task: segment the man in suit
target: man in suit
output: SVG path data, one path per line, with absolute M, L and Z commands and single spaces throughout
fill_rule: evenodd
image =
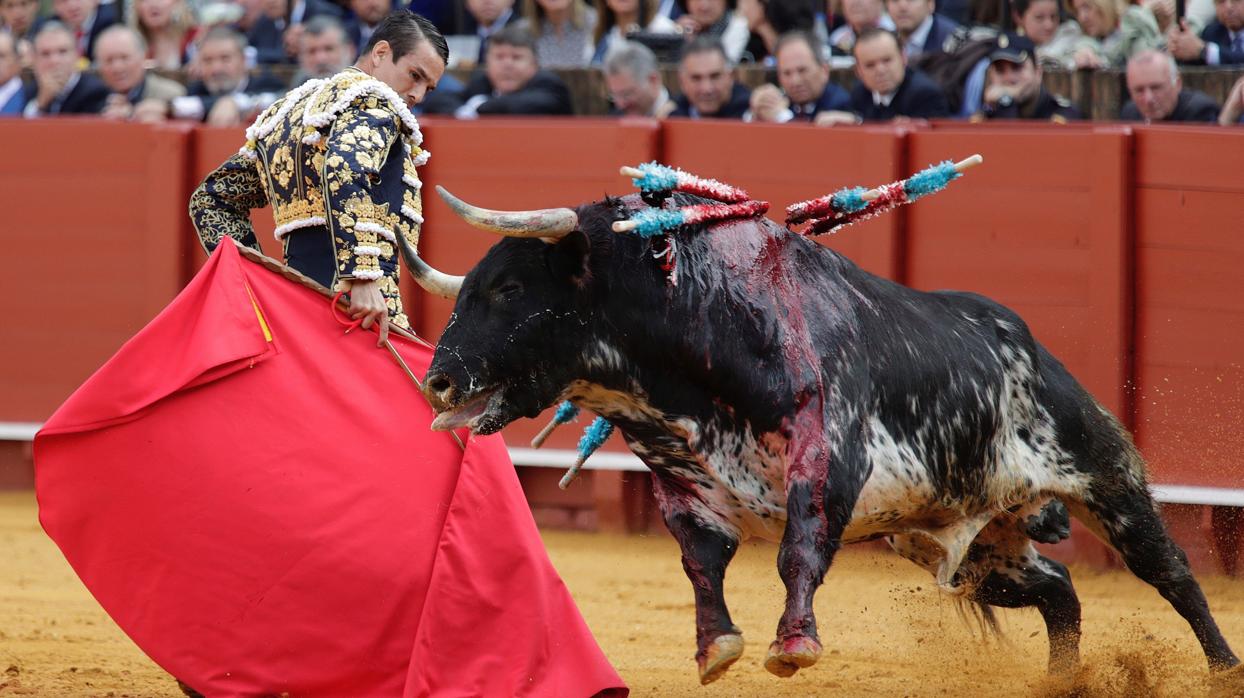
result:
M 28 87 L 27 94 L 28 101 L 23 112 L 28 119 L 44 116 L 80 114 L 98 114 L 103 110 L 109 90 L 96 76 L 81 72 L 78 68 L 79 55 L 76 46 L 74 33 L 62 23 L 53 20 L 45 23 L 36 34 L 33 47 L 33 69 L 35 80 L 32 93 Z
M 73 35 L 77 52 L 88 59 L 93 58 L 95 45 L 98 37 L 103 30 L 120 21 L 117 3 L 101 5 L 99 0 L 51 0 L 56 19 L 67 27 Z
M 934 12 L 934 0 L 886 0 L 886 8 L 894 24 L 904 52 L 907 57 L 912 57 L 926 53 L 942 52 L 945 40 L 961 25 Z
M 1168 49 L 1181 62 L 1214 66 L 1244 64 L 1244 0 L 1214 0 L 1216 19 L 1205 27 L 1199 38 L 1189 28 L 1186 21 L 1182 20 L 1179 27 L 1172 30 L 1168 36 Z
M 191 84 L 185 97 L 175 98 L 172 103 L 174 118 L 198 120 L 217 126 L 234 126 L 250 122 L 256 115 L 279 97 L 286 90 L 283 82 L 266 72 L 253 77 L 248 74 L 245 56 L 246 38 L 229 27 L 219 26 L 208 31 L 201 43 L 198 56 L 202 79 Z
M 663 83 L 657 59 L 652 50 L 637 42 L 624 42 L 607 56 L 603 65 L 604 78 L 612 106 L 610 114 L 616 116 L 631 116 L 665 118 L 676 106 Z
M 750 108 L 750 90 L 735 81 L 734 67 L 729 60 L 721 40 L 714 36 L 700 35 L 690 41 L 685 48 L 678 69 L 679 88 L 682 93 L 676 100 L 676 107 L 670 116 L 698 119 L 704 118 L 741 120 Z
M 1137 53 L 1128 60 L 1126 75 L 1128 89 L 1131 99 L 1121 110 L 1121 119 L 1125 121 L 1142 121 L 1146 123 L 1167 122 L 1217 122 L 1219 114 L 1219 106 L 1212 98 L 1201 92 L 1183 88 L 1177 65 L 1174 58 L 1168 54 L 1152 50 L 1146 50 Z
M 101 33 L 97 41 L 95 65 L 100 76 L 111 92 L 101 116 L 121 120 L 132 119 L 148 123 L 159 123 L 168 118 L 172 100 L 186 94 L 186 88 L 178 82 L 148 72 L 144 65 L 147 45 L 140 33 L 126 25 L 114 25 Z
M 777 79 L 782 91 L 769 83 L 753 90 L 751 100 L 752 121 L 778 123 L 815 123 L 823 125 L 846 122 L 854 122 L 855 118 L 850 112 L 850 97 L 844 89 L 830 82 L 830 69 L 826 62 L 820 41 L 809 32 L 795 31 L 783 35 L 776 41 L 774 52 L 777 64 Z
M 851 93 L 851 109 L 864 121 L 882 121 L 949 117 L 949 111 L 946 98 L 940 87 L 924 74 L 907 67 L 907 60 L 899 46 L 899 39 L 894 33 L 878 28 L 864 31 L 857 40 L 853 50 L 856 61 L 855 69 L 858 81 Z
M 521 25 L 506 27 L 491 37 L 483 70 L 476 73 L 458 98 L 452 112 L 459 119 L 470 119 L 492 115 L 573 115 L 573 109 L 570 92 L 565 83 L 556 75 L 539 67 L 534 37 Z M 433 107 L 430 102 L 425 104 L 425 111 L 432 113 Z M 445 106 L 437 105 L 437 111 L 445 110 Z
M 354 15 L 353 19 L 347 23 L 347 36 L 350 42 L 356 47 L 361 47 L 367 44 L 375 30 L 392 8 L 390 0 L 350 0 L 349 5 Z
M 354 47 L 349 43 L 344 26 L 336 19 L 326 16 L 318 16 L 305 23 L 300 33 L 298 56 L 299 69 L 291 81 L 290 88 L 296 88 L 311 79 L 330 77 L 343 70 L 349 65 L 356 52 Z
M 17 41 L 14 36 L 4 31 L 0 31 L 0 118 L 7 117 L 20 117 L 26 104 L 26 98 L 25 89 L 21 79 L 21 68 L 17 53 Z

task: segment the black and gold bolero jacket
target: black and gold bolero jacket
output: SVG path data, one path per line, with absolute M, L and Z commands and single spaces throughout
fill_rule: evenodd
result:
M 400 96 L 384 83 L 352 67 L 332 77 L 303 84 L 265 110 L 247 131 L 247 144 L 206 178 L 190 198 L 190 215 L 202 244 L 210 253 L 225 235 L 258 250 L 258 244 L 249 219 L 249 209 L 272 205 L 276 225 L 275 236 L 283 242 L 287 263 L 330 288 L 344 288 L 343 280 L 377 280 L 395 324 L 408 329 L 397 286 L 398 254 L 394 243 L 400 234 L 416 246 L 423 218 L 417 167 L 428 161 L 418 124 Z

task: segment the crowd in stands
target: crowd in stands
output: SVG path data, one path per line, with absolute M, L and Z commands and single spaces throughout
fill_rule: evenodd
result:
M 224 126 L 247 123 L 291 87 L 347 68 L 385 14 L 404 7 L 429 17 L 449 39 L 453 72 L 470 76 L 463 85 L 448 73 L 422 106 L 423 112 L 469 119 L 498 115 L 573 115 L 572 94 L 557 69 L 600 70 L 615 115 L 710 118 L 776 123 L 803 122 L 826 126 L 929 118 L 1075 120 L 1085 117 L 1066 99 L 1043 88 L 1043 70 L 1124 69 L 1129 99 L 1118 116 L 1123 120 L 1240 123 L 1244 108 L 1244 78 L 1236 82 L 1224 105 L 1182 84 L 1181 66 L 1244 66 L 1244 0 L 889 0 L 0 0 L 0 116 L 33 118 L 66 114 L 98 114 L 105 118 L 153 122 L 176 118 Z M 750 89 L 737 80 L 737 65 L 765 65 L 776 81 Z M 856 84 L 848 91 L 830 80 L 831 67 L 853 66 Z M 677 95 L 662 80 L 662 65 L 677 63 Z

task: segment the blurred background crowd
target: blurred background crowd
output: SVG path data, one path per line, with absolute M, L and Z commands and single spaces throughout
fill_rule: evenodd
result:
M 396 9 L 410 9 L 433 20 L 450 41 L 451 69 L 422 107 L 423 112 L 469 119 L 501 114 L 562 115 L 582 113 L 837 125 L 927 118 L 1076 120 L 1086 117 L 1067 97 L 1048 90 L 1045 72 L 1120 71 L 1126 87 L 1116 119 L 1151 122 L 1170 121 L 1239 124 L 1244 113 L 1244 78 L 1235 81 L 1222 101 L 1183 84 L 1188 67 L 1238 73 L 1244 65 L 1244 0 L 902 0 L 0 0 L 0 117 L 35 118 L 78 113 L 149 122 L 181 118 L 225 127 L 246 123 L 289 88 L 348 67 L 383 16 Z M 599 110 L 583 107 L 592 98 L 607 104 Z M 743 73 L 762 77 L 744 82 Z

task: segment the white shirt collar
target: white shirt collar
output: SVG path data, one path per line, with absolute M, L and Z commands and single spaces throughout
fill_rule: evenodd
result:
M 886 94 L 882 94 L 874 91 L 871 94 L 875 105 L 888 107 L 891 103 L 897 93 L 897 89 L 894 91 Z

